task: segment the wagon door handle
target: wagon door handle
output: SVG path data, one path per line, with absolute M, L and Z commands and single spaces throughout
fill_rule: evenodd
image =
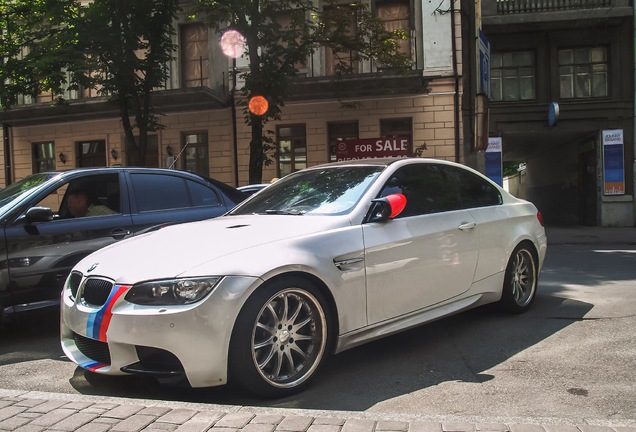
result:
M 458 228 L 463 231 L 473 229 L 476 227 L 476 223 L 474 222 L 462 222 L 459 226 Z
M 116 239 L 114 240 L 119 240 L 123 239 L 131 234 L 129 230 L 121 228 L 115 228 L 111 233 L 112 238 Z

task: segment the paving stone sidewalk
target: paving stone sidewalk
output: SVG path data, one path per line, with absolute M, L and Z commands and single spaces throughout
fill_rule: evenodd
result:
M 636 419 L 618 422 L 598 421 L 577 425 L 557 419 L 543 419 L 501 422 L 468 422 L 457 418 L 431 419 L 407 415 L 332 411 L 321 411 L 215 405 L 93 396 L 0 390 L 0 431 L 37 432 L 43 431 L 114 432 L 159 431 L 198 432 L 210 431 L 215 432 L 636 432 Z

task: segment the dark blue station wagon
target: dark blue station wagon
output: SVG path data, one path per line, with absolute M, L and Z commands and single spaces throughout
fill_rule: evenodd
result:
M 62 286 L 72 267 L 85 256 L 102 247 L 129 237 L 157 229 L 167 224 L 187 222 L 220 216 L 242 201 L 247 195 L 221 182 L 189 172 L 155 168 L 113 167 L 77 169 L 63 172 L 36 173 L 0 191 L 0 322 L 7 314 L 58 304 Z M 74 217 L 68 203 L 79 190 L 87 194 L 90 205 L 103 210 L 94 216 Z

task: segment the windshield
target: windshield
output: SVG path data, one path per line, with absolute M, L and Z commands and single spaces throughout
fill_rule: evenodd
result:
M 297 172 L 287 176 L 266 188 L 230 213 L 235 215 L 256 214 L 282 214 L 301 215 L 308 214 L 331 215 L 345 214 L 351 211 L 368 188 L 385 167 L 379 166 L 338 166 Z
M 14 200 L 26 194 L 48 180 L 60 174 L 58 173 L 37 173 L 29 176 L 19 181 L 8 186 L 0 191 L 0 209 Z

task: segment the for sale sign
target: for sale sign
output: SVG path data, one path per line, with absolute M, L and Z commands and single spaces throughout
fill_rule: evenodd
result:
M 375 158 L 396 157 L 408 157 L 411 153 L 411 144 L 410 139 L 404 138 L 373 138 L 369 139 L 356 139 L 342 140 L 337 143 L 336 150 L 337 161 L 341 161 Z

